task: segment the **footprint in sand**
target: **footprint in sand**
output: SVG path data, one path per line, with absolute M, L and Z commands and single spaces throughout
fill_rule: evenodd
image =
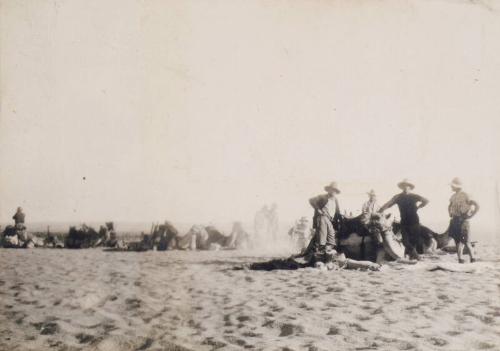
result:
M 92 335 L 83 333 L 79 333 L 75 335 L 75 337 L 81 345 L 82 344 L 87 344 L 96 341 L 96 337 Z
M 224 326 L 229 327 L 234 325 L 231 319 L 231 315 L 229 314 L 225 314 L 223 318 L 224 322 Z
M 453 330 L 451 331 L 449 331 L 445 333 L 446 335 L 453 336 L 457 336 L 463 334 L 462 332 Z
M 255 280 L 254 278 L 250 276 L 246 276 L 245 278 L 245 282 L 246 281 L 251 283 L 256 281 Z
M 212 350 L 217 350 L 217 349 L 225 347 L 227 344 L 221 341 L 217 340 L 216 340 L 212 337 L 208 337 L 202 341 L 202 345 L 207 345 L 212 347 Z
M 61 330 L 59 326 L 56 322 L 52 321 L 45 321 L 47 322 L 36 323 L 32 323 L 32 325 L 36 327 L 35 328 L 39 330 L 41 335 L 52 335 L 57 333 Z
M 336 292 L 336 293 L 344 291 L 345 289 L 341 287 L 329 287 L 325 290 L 328 292 Z
M 252 318 L 250 316 L 242 315 L 240 316 L 238 316 L 237 319 L 239 322 L 246 322 L 251 320 Z
M 340 330 L 339 328 L 335 326 L 331 326 L 328 331 L 327 335 L 338 335 L 340 334 Z
M 246 347 L 247 345 L 246 341 L 242 339 L 237 338 L 233 336 L 227 336 L 226 335 L 225 340 L 234 345 L 237 345 L 242 347 Z
M 271 306 L 271 311 L 276 312 L 281 312 L 285 309 L 284 308 L 279 306 L 273 305 L 275 306 Z
M 497 346 L 496 345 L 491 343 L 485 342 L 479 342 L 477 345 L 477 349 L 482 350 L 488 350 L 493 349 Z
M 304 327 L 300 325 L 296 325 L 288 323 L 286 323 L 281 325 L 280 332 L 279 336 L 282 337 L 293 335 L 300 335 L 304 333 Z
M 131 310 L 138 309 L 141 307 L 142 302 L 140 299 L 134 298 L 127 298 L 125 301 L 126 306 L 127 310 Z
M 326 304 L 325 304 L 327 307 L 332 308 L 341 307 L 340 305 L 330 302 L 326 302 Z
M 368 330 L 362 327 L 360 324 L 356 323 L 349 323 L 348 326 L 349 327 L 353 329 L 358 332 L 367 332 Z
M 263 334 L 261 333 L 255 333 L 251 331 L 247 332 L 242 333 L 243 336 L 248 337 L 259 338 L 263 336 Z
M 428 341 L 432 344 L 436 346 L 441 346 L 439 347 L 445 346 L 449 343 L 445 340 L 441 338 L 435 337 L 431 337 Z
M 151 338 L 146 338 L 142 344 L 135 350 L 138 351 L 145 350 L 148 349 L 153 343 L 155 341 Z
M 373 318 L 369 315 L 356 315 L 355 318 L 360 321 L 367 321 L 372 319 Z

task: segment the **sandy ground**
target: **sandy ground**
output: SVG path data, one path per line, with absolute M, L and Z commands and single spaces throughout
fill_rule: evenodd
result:
M 300 270 L 264 272 L 232 269 L 242 263 L 262 261 L 268 258 L 239 252 L 165 252 L 121 253 L 105 252 L 99 249 L 83 250 L 67 250 L 45 249 L 0 251 L 0 350 L 239 350 L 243 349 L 258 350 L 500 350 L 500 249 L 489 247 L 479 247 L 484 263 L 474 264 L 476 273 L 465 273 L 426 270 L 436 260 L 453 262 L 453 255 L 430 258 L 416 266 L 386 267 L 380 272 Z

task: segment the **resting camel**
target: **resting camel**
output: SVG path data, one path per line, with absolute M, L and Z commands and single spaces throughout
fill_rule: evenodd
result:
M 382 263 L 386 261 L 404 259 L 405 253 L 405 249 L 402 242 L 401 229 L 399 222 L 393 220 L 390 214 L 386 215 L 375 213 L 368 218 L 361 215 L 356 217 L 350 218 L 342 216 L 336 225 L 337 235 L 337 250 L 345 254 L 348 259 L 361 260 Z M 439 235 L 422 225 L 420 252 L 423 253 L 433 250 L 437 246 L 434 237 Z M 314 253 L 316 245 L 314 236 L 302 255 Z
M 285 259 L 279 259 L 266 262 L 256 263 L 250 265 L 250 269 L 257 270 L 294 269 L 316 266 L 320 268 L 331 269 L 345 268 L 348 269 L 356 269 L 379 270 L 380 266 L 379 262 L 387 256 L 390 256 L 383 248 L 384 241 L 388 241 L 397 248 L 397 241 L 393 241 L 392 224 L 388 216 L 384 216 L 377 214 L 372 214 L 368 220 L 361 216 L 352 218 L 340 217 L 340 219 L 336 224 L 337 228 L 337 249 L 342 252 L 340 254 L 334 251 L 323 253 L 316 252 L 316 237 L 313 237 L 307 247 L 301 254 Z M 395 254 L 392 250 L 390 254 Z
M 25 226 L 18 226 L 8 225 L 4 230 L 1 237 L 0 242 L 0 246 L 7 248 L 32 248 L 36 247 L 43 246 L 42 240 L 27 231 Z
M 230 235 L 226 236 L 214 226 L 211 225 L 206 227 L 196 225 L 191 228 L 186 235 L 178 239 L 177 244 L 177 248 L 182 249 L 214 250 L 221 249 L 242 249 L 250 247 L 250 239 L 249 234 L 245 232 L 240 222 L 235 222 Z

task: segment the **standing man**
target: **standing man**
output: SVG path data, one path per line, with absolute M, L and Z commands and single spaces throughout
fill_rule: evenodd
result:
M 269 216 L 267 217 L 268 223 L 268 234 L 272 239 L 275 243 L 278 239 L 279 221 L 278 217 L 277 204 L 273 202 L 270 209 L 267 214 Z
M 264 205 L 260 210 L 256 212 L 254 219 L 254 242 L 258 247 L 263 247 L 267 241 L 266 235 L 268 231 L 268 219 L 267 221 L 269 211 L 267 205 Z
M 336 195 L 340 193 L 340 191 L 336 182 L 333 182 L 323 188 L 328 193 L 319 195 L 309 200 L 310 205 L 314 208 L 313 227 L 315 231 L 314 242 L 316 246 L 319 246 L 320 253 L 325 253 L 336 247 L 336 234 L 333 225 L 333 221 L 337 219 L 340 215 L 339 203 Z
M 18 207 L 16 212 L 12 218 L 14 219 L 15 223 L 15 227 L 18 229 L 23 229 L 24 227 L 25 219 L 25 215 L 23 212 L 21 207 Z
M 454 240 L 457 248 L 458 262 L 463 263 L 465 262 L 462 256 L 464 246 L 467 248 L 470 256 L 470 262 L 472 263 L 476 261 L 474 257 L 473 249 L 470 240 L 470 230 L 469 219 L 473 217 L 479 210 L 479 205 L 469 197 L 469 195 L 462 190 L 462 181 L 458 178 L 454 178 L 450 184 L 451 188 L 454 193 L 451 197 L 448 211 L 451 218 L 449 229 L 449 234 Z
M 410 259 L 415 259 L 419 260 L 420 258 L 416 250 L 419 238 L 420 226 L 419 217 L 417 213 L 417 210 L 427 205 L 429 201 L 420 195 L 414 194 L 411 192 L 415 187 L 413 183 L 406 179 L 405 179 L 396 185 L 403 191 L 396 195 L 379 209 L 380 213 L 394 205 L 398 205 L 401 219 L 401 228 L 403 239 L 403 243 L 405 247 L 405 254 L 409 255 Z

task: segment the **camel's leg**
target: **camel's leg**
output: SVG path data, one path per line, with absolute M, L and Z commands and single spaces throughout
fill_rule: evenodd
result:
M 386 253 L 384 249 L 382 248 L 380 248 L 377 250 L 376 263 L 382 265 L 386 263 Z
M 437 243 L 435 239 L 431 238 L 429 244 L 430 245 L 425 245 L 424 248 L 423 253 L 426 254 L 433 253 L 436 251 L 437 247 Z
M 361 269 L 378 270 L 380 269 L 380 265 L 376 263 L 374 263 L 370 261 L 358 261 L 350 259 L 347 259 L 347 263 L 346 261 L 345 266 L 347 269 Z

